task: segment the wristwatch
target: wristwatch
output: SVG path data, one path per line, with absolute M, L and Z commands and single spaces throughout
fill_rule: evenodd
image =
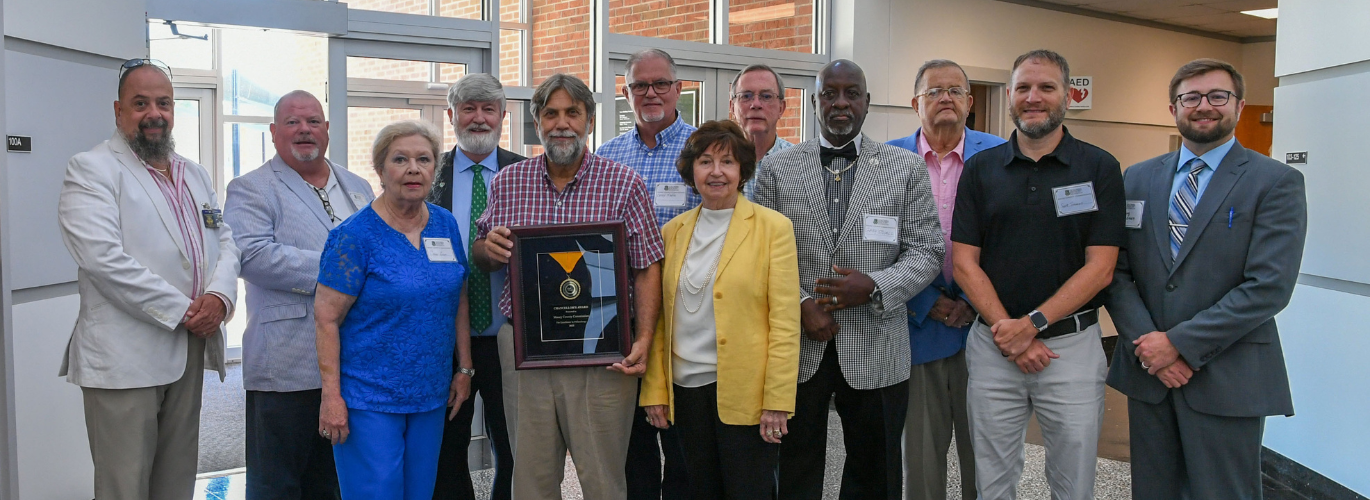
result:
M 1028 315 L 1028 317 L 1036 329 L 1040 332 L 1045 330 L 1049 326 L 1049 322 L 1043 313 L 1037 310 L 1033 310 Z
M 476 373 L 476 369 L 471 368 L 458 367 L 458 373 L 467 375 L 473 378 Z

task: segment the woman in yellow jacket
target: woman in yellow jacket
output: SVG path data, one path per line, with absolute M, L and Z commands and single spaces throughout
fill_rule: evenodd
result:
M 703 204 L 671 220 L 662 229 L 667 251 L 663 268 L 663 307 L 649 356 L 640 401 L 654 427 L 676 425 L 682 444 L 693 499 L 773 499 L 776 489 L 779 442 L 787 432 L 786 420 L 794 411 L 798 369 L 800 321 L 796 246 L 791 222 L 783 215 L 739 197 L 742 187 L 755 173 L 755 149 L 738 126 L 730 121 L 707 121 L 688 139 L 676 165 L 684 181 L 703 197 Z

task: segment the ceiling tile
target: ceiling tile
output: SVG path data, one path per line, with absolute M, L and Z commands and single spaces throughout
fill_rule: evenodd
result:
M 1222 11 L 1203 6 L 1191 5 L 1187 6 L 1133 9 L 1121 12 L 1125 15 L 1138 18 L 1155 20 L 1162 19 L 1170 19 L 1218 14 L 1222 14 Z M 1141 4 L 1144 2 L 1135 2 Z

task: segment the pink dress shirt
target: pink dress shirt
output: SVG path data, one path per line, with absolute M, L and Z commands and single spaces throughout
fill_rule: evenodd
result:
M 955 148 L 944 157 L 939 159 L 937 154 L 930 146 L 924 133 L 919 133 L 918 149 L 928 167 L 935 202 L 947 251 L 943 267 L 943 278 L 948 282 L 952 282 L 952 274 L 951 241 L 953 213 L 959 180 L 964 168 L 964 153 L 965 139 L 964 135 Z

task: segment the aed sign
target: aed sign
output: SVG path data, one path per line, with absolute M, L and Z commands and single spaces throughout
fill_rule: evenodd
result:
M 7 135 L 6 141 L 8 152 L 32 152 L 32 148 L 31 137 L 25 136 L 17 136 Z
M 1069 102 L 1068 109 L 1075 110 L 1081 110 L 1092 109 L 1092 77 L 1088 76 L 1072 76 L 1069 82 Z

